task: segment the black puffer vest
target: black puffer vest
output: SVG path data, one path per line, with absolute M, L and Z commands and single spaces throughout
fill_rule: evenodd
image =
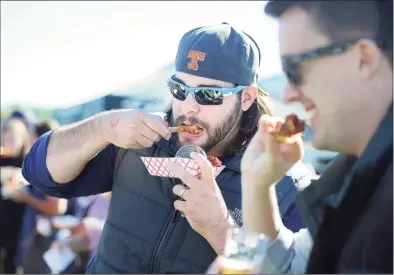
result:
M 173 186 L 181 182 L 177 179 L 151 176 L 146 169 L 140 157 L 173 157 L 177 149 L 173 142 L 161 141 L 150 148 L 138 150 L 120 150 L 118 154 L 114 172 L 112 196 L 108 215 L 97 254 L 89 266 L 88 273 L 185 273 L 199 274 L 204 273 L 217 255 L 211 246 L 204 238 L 191 228 L 186 219 L 182 217 L 179 212 L 174 210 L 173 203 L 177 198 L 172 191 Z M 221 159 L 226 168 L 217 176 L 216 181 L 221 190 L 227 206 L 236 221 L 242 225 L 240 162 L 242 155 L 236 155 Z M 285 213 L 294 200 L 298 191 L 290 179 L 278 184 L 277 188 L 281 212 Z

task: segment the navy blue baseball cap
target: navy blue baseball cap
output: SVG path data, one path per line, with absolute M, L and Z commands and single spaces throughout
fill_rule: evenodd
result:
M 176 71 L 190 74 L 202 77 L 214 79 L 241 85 L 248 86 L 257 82 L 261 59 L 261 52 L 256 42 L 249 35 L 242 31 L 241 32 L 225 22 L 221 24 L 201 27 L 190 30 L 181 39 L 175 61 Z M 264 94 L 269 95 L 260 88 L 259 88 Z

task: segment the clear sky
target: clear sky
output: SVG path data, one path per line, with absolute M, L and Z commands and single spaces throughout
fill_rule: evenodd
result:
M 262 51 L 263 58 L 261 75 L 272 75 L 280 72 L 277 38 L 277 23 L 272 19 L 265 17 L 263 11 L 264 1 L 228 1 L 191 1 L 177 2 L 99 1 L 1 1 L 1 104 L 18 103 L 32 106 L 63 107 L 106 94 L 126 85 L 174 60 L 178 43 L 183 33 L 194 27 L 216 23 L 227 22 L 245 31 L 255 38 Z

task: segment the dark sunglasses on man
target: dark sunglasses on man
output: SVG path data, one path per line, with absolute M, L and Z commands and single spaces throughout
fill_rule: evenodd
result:
M 286 55 L 281 57 L 283 71 L 287 77 L 288 81 L 293 85 L 301 85 L 303 80 L 301 72 L 301 64 L 304 62 L 310 61 L 321 57 L 330 56 L 343 53 L 347 51 L 350 47 L 355 45 L 362 39 L 370 39 L 372 38 L 356 38 L 340 43 L 335 43 L 299 54 L 291 55 Z M 376 44 L 378 47 L 382 48 L 384 43 L 372 39 Z
M 232 94 L 240 92 L 244 90 L 248 86 L 238 85 L 235 87 L 228 88 L 214 87 L 189 87 L 187 86 L 174 76 L 172 76 L 167 82 L 168 86 L 173 97 L 179 100 L 184 101 L 187 97 L 188 94 L 191 94 L 200 105 L 219 105 L 223 103 L 223 98 Z

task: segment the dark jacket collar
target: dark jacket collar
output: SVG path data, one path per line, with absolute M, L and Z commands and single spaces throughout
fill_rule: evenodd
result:
M 392 161 L 393 138 L 393 105 L 391 105 L 385 117 L 380 124 L 377 130 L 371 139 L 363 153 L 359 158 L 352 156 L 339 155 L 327 168 L 318 180 L 314 182 L 300 194 L 297 203 L 301 213 L 313 237 L 321 220 L 322 212 L 325 206 L 336 208 L 341 204 L 347 193 L 351 185 L 355 183 L 355 178 L 367 180 L 388 168 L 383 165 L 389 165 L 389 161 L 381 161 L 387 159 L 388 155 Z M 357 184 L 362 184 L 358 179 Z
M 244 152 L 243 151 L 236 154 L 219 158 L 226 167 L 232 170 L 239 172 L 241 172 L 240 169 L 241 160 Z M 173 135 L 171 139 L 167 141 L 167 140 L 162 139 L 158 142 L 156 144 L 161 148 L 169 153 L 170 155 L 175 156 L 177 151 L 178 151 L 179 147 L 177 144 L 177 139 L 175 135 Z

